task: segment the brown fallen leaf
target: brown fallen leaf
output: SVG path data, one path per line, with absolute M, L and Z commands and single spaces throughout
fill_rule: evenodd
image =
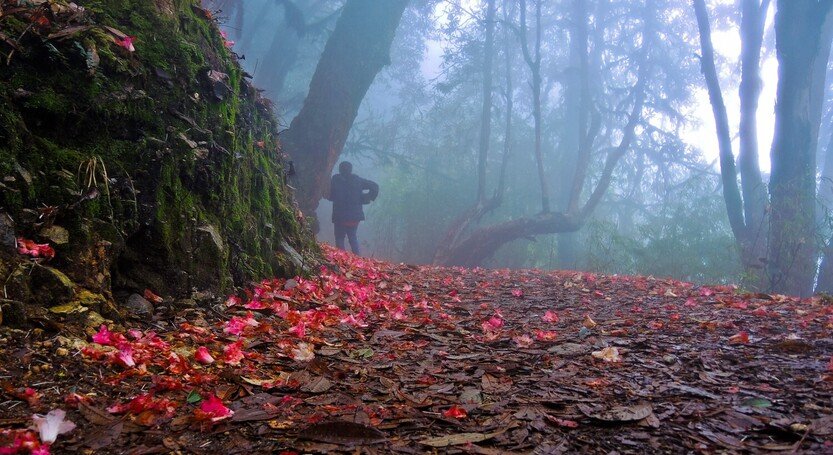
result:
M 311 379 L 305 384 L 301 388 L 302 391 L 310 392 L 315 394 L 324 392 L 328 390 L 332 387 L 332 382 L 323 376 L 319 376 Z
M 651 405 L 647 404 L 643 404 L 630 406 L 618 406 L 610 408 L 606 410 L 597 411 L 586 405 L 582 404 L 578 404 L 578 409 L 586 416 L 594 419 L 609 422 L 625 422 L 636 421 L 644 419 L 653 413 Z
M 300 432 L 297 438 L 301 439 L 327 443 L 351 446 L 363 445 L 380 443 L 387 440 L 384 434 L 377 429 L 364 425 L 356 423 L 343 421 L 335 421 L 316 424 L 310 426 Z
M 462 433 L 445 436 L 429 438 L 419 441 L 420 444 L 426 445 L 432 447 L 446 447 L 471 443 L 480 442 L 493 438 L 505 432 L 506 430 L 490 433 Z

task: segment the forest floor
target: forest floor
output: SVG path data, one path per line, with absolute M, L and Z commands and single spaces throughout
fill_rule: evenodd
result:
M 327 248 L 331 264 L 314 279 L 267 280 L 242 295 L 220 302 L 175 309 L 163 300 L 156 303 L 154 320 L 106 326 L 86 334 L 0 329 L 0 454 L 11 453 L 278 453 L 525 453 L 766 452 L 833 453 L 833 303 L 819 298 L 801 300 L 778 295 L 742 294 L 731 287 L 703 287 L 671 280 L 585 273 L 442 268 L 391 264 L 360 258 Z M 50 418 L 33 420 L 33 414 L 51 412 Z

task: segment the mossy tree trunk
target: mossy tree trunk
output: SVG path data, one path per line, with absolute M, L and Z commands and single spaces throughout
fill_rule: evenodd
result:
M 309 92 L 300 113 L 293 119 L 288 130 L 281 137 L 284 148 L 291 156 L 295 164 L 297 175 L 297 198 L 302 211 L 308 215 L 313 215 L 323 194 L 327 190 L 330 174 L 343 148 L 363 98 L 377 74 L 390 60 L 390 46 L 408 0 L 348 0 L 332 34 L 328 40 L 310 84 Z

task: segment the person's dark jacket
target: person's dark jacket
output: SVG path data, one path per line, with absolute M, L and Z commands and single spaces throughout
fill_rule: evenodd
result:
M 354 174 L 343 174 L 339 173 L 332 176 L 330 190 L 328 200 L 333 202 L 332 219 L 332 223 L 356 222 L 364 220 L 365 217 L 362 206 L 376 199 L 378 195 L 379 187 L 375 182 L 359 177 Z

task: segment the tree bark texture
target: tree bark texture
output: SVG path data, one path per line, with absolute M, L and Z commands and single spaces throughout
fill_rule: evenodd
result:
M 378 72 L 390 62 L 390 47 L 408 0 L 348 0 L 325 47 L 312 79 L 307 97 L 301 110 L 291 123 L 289 129 L 281 135 L 283 146 L 293 159 L 296 170 L 296 198 L 302 211 L 309 216 L 313 214 L 329 183 L 329 177 L 346 141 L 362 100 Z
M 778 0 L 775 23 L 777 56 L 779 64 L 779 79 L 776 100 L 776 123 L 771 153 L 772 173 L 770 182 L 771 214 L 771 226 L 769 238 L 768 277 L 771 290 L 775 292 L 804 296 L 812 294 L 816 270 L 817 246 L 815 219 L 816 152 L 826 69 L 830 48 L 833 2 L 812 0 Z

